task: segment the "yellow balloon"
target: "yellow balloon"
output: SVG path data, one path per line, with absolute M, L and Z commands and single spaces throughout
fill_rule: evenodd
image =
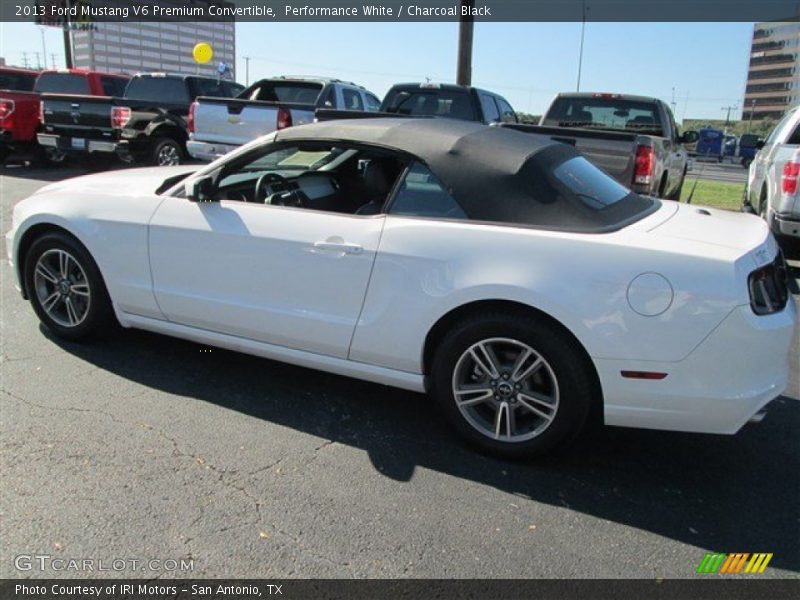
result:
M 199 42 L 194 46 L 192 54 L 195 61 L 200 64 L 205 64 L 212 60 L 213 56 L 213 50 L 211 45 L 205 42 Z

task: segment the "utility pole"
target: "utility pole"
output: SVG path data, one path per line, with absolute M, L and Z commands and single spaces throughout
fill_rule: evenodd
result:
M 459 24 L 459 36 L 456 83 L 459 85 L 471 85 L 472 73 L 472 52 L 473 42 L 474 20 L 471 14 L 471 10 L 474 4 L 474 0 L 460 0 L 461 10 L 461 16 Z M 468 16 L 464 16 L 465 11 L 465 7 L 468 7 Z
M 40 56 L 39 52 L 34 52 L 34 54 L 36 58 L 36 65 L 37 70 L 42 70 L 42 65 Z
M 580 92 L 581 77 L 582 71 L 582 62 L 584 47 L 584 42 L 586 22 L 586 0 L 582 0 L 582 19 L 580 43 L 579 56 L 576 91 Z
M 757 99 L 753 98 L 751 102 L 751 109 L 748 121 L 748 124 L 747 133 L 751 133 L 752 123 L 754 114 L 755 106 L 756 108 Z
M 245 67 L 246 83 L 246 87 L 249 87 L 249 66 L 251 58 L 252 57 L 246 56 L 242 57 L 245 61 Z
M 56 61 L 56 57 L 55 53 L 51 53 L 50 55 L 51 59 L 51 68 L 55 69 L 56 67 L 57 69 Z
M 30 68 L 30 64 L 28 58 L 28 53 L 25 51 L 23 51 L 22 54 L 23 67 L 27 69 L 28 68 Z
M 676 99 L 675 88 L 673 85 L 672 90 L 671 105 L 673 113 L 674 114 L 675 114 L 677 106 Z
M 730 123 L 730 114 L 732 110 L 736 110 L 738 107 L 738 105 L 732 105 L 734 106 L 728 105 L 730 106 L 722 107 L 721 110 L 725 110 L 727 111 L 726 115 L 725 128 L 726 128 L 726 130 Z
M 40 26 L 40 30 L 42 43 L 42 56 L 44 64 L 44 68 L 47 69 L 47 53 L 45 37 L 45 30 L 43 26 Z

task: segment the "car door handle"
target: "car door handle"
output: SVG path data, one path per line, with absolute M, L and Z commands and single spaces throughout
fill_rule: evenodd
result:
M 359 245 L 345 242 L 318 241 L 313 244 L 315 250 L 317 250 L 337 252 L 347 254 L 358 254 L 363 251 L 363 247 Z

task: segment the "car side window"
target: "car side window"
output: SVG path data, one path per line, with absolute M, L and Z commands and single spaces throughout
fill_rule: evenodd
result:
M 415 161 L 408 170 L 387 212 L 392 215 L 425 217 L 432 218 L 467 219 L 467 215 L 435 175 L 421 162 Z
M 365 95 L 366 100 L 367 110 L 371 112 L 378 112 L 380 108 L 380 102 L 377 97 L 372 94 L 367 92 Z
M 347 110 L 353 110 L 364 111 L 364 105 L 360 93 L 356 90 L 346 88 L 342 88 L 344 107 Z
M 505 123 L 514 123 L 518 122 L 516 114 L 510 105 L 507 101 L 500 97 L 496 97 L 500 112 L 501 121 Z
M 102 76 L 101 75 L 100 80 L 104 96 L 113 96 L 118 97 L 123 95 L 128 80 L 118 78 Z
M 500 114 L 494 99 L 492 96 L 483 93 L 479 93 L 479 98 L 485 122 L 489 123 L 500 122 Z

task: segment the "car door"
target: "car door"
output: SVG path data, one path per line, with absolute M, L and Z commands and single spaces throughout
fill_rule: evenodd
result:
M 366 291 L 384 220 L 383 215 L 363 216 L 229 200 L 199 203 L 180 197 L 168 197 L 151 218 L 149 241 L 154 293 L 161 310 L 170 321 L 183 325 L 345 359 Z

